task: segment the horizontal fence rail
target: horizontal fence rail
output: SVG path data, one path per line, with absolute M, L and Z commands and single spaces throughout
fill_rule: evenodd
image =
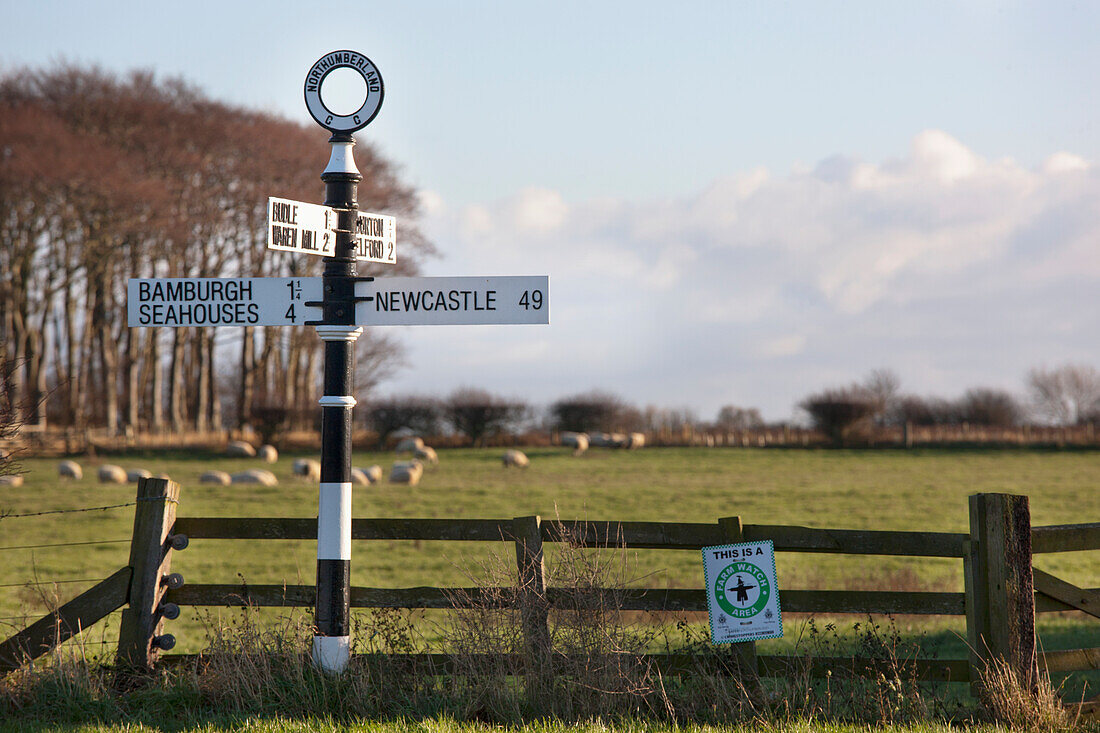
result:
M 742 541 L 772 540 L 777 551 L 963 558 L 968 535 L 960 533 L 823 529 L 791 526 L 745 524 Z M 628 547 L 638 549 L 669 549 L 698 550 L 702 547 L 729 543 L 729 538 L 718 524 L 684 523 L 546 520 L 541 523 L 541 537 L 546 543 L 567 541 L 582 547 Z M 511 519 L 352 519 L 352 540 L 484 541 L 489 542 L 514 541 Z M 316 540 L 318 521 L 314 518 L 181 518 L 176 519 L 175 532 L 194 538 L 213 539 L 253 539 Z
M 909 679 L 940 682 L 969 682 L 970 672 L 967 660 L 911 659 L 883 660 L 852 657 L 817 657 L 774 655 L 757 655 L 756 672 L 760 677 L 781 677 L 807 674 L 813 678 L 859 676 L 881 672 Z M 381 675 L 390 674 L 394 665 L 403 670 L 412 670 L 433 675 L 461 673 L 468 670 L 492 666 L 498 669 L 522 669 L 526 659 L 519 655 L 487 654 L 409 653 L 405 654 L 360 654 L 352 656 L 352 664 L 374 669 Z M 662 654 L 629 654 L 629 664 L 633 666 L 647 666 L 666 676 L 704 673 L 722 676 L 741 675 L 736 656 L 717 652 L 713 654 L 666 653 Z M 198 654 L 173 654 L 162 659 L 174 666 L 203 664 L 212 661 L 212 655 Z M 574 664 L 589 659 L 573 655 L 553 655 L 550 662 L 556 659 Z
M 884 591 L 781 590 L 784 613 L 956 615 L 965 615 L 965 595 L 960 593 Z M 514 588 L 447 588 L 429 587 L 393 588 L 351 587 L 350 606 L 358 608 L 444 609 L 503 608 L 518 605 Z M 693 589 L 654 589 L 598 590 L 587 593 L 552 587 L 545 591 L 550 608 L 614 608 L 626 611 L 680 611 L 705 612 L 707 608 L 705 591 Z M 168 592 L 167 600 L 181 605 L 206 606 L 311 607 L 315 604 L 315 586 L 190 584 Z
M 1089 523 L 1085 524 L 1038 526 L 1032 528 L 1032 554 L 1096 550 L 1100 549 L 1100 523 Z

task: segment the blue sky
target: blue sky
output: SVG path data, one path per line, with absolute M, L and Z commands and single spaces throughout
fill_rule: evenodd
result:
M 907 391 L 954 396 L 979 383 L 1021 391 L 1028 367 L 1072 361 L 1100 365 L 1098 333 L 1100 104 L 1095 91 L 1100 5 L 1056 2 L 804 3 L 357 3 L 18 3 L 2 0 L 0 63 L 6 69 L 63 59 L 118 70 L 142 67 L 187 78 L 212 96 L 307 121 L 300 88 L 309 66 L 326 51 L 349 47 L 371 56 L 386 80 L 386 103 L 366 134 L 423 194 L 426 228 L 444 255 L 425 267 L 433 275 L 550 274 L 551 327 L 404 329 L 410 363 L 384 389 L 443 393 L 463 383 L 543 401 L 596 386 L 641 404 L 691 407 L 707 418 L 727 403 L 761 407 L 770 419 L 788 419 L 797 400 L 820 387 L 848 383 L 881 366 L 895 369 Z

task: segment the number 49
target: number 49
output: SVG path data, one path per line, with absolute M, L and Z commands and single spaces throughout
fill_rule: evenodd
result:
M 533 290 L 529 291 L 525 290 L 520 299 L 518 305 L 522 306 L 525 310 L 533 309 L 537 310 L 541 309 L 543 302 L 543 293 L 539 290 Z

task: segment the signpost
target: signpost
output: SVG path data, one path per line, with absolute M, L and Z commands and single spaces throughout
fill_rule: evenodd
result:
M 402 325 L 477 325 L 500 324 L 545 324 L 549 323 L 548 280 L 547 276 L 508 276 L 504 277 L 415 277 L 381 278 L 357 284 L 356 324 L 367 326 Z
M 268 211 L 267 249 L 291 251 L 330 257 L 335 255 L 335 235 L 338 231 L 336 224 L 339 212 L 335 208 L 269 196 Z M 396 217 L 358 211 L 354 230 L 355 238 L 355 256 L 358 261 L 369 261 L 396 264 Z
M 128 325 L 132 327 L 239 326 L 262 326 L 303 325 L 307 320 L 320 316 L 320 310 L 315 306 L 306 305 L 306 301 L 317 302 L 322 296 L 322 280 L 318 277 L 297 278 L 284 277 L 280 278 L 179 278 L 129 279 L 127 296 Z
M 312 652 L 313 664 L 327 672 L 343 672 L 350 658 L 351 451 L 353 346 L 365 326 L 412 325 L 548 324 L 548 280 L 547 276 L 396 278 L 356 277 L 356 261 L 396 263 L 396 218 L 358 211 L 357 188 L 361 176 L 354 163 L 352 133 L 367 125 L 377 114 L 385 94 L 381 76 L 371 61 L 358 52 L 343 50 L 322 56 L 307 73 L 304 89 L 307 110 L 330 134 L 331 157 L 321 176 L 326 188 L 323 206 L 273 197 L 268 202 L 267 248 L 325 256 L 323 277 L 241 278 L 167 278 L 131 279 L 128 284 L 128 322 L 131 327 L 248 326 L 313 325 L 325 345 L 321 431 L 321 472 L 319 484 L 315 629 Z M 360 74 L 367 90 L 363 103 L 349 115 L 336 114 L 322 101 L 322 86 L 329 73 L 347 67 Z

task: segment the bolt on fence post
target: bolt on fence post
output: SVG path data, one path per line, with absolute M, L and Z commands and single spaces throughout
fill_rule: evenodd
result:
M 970 677 L 972 694 L 983 696 L 982 680 L 999 666 L 1013 674 L 1020 686 L 1032 692 L 1037 690 L 1038 674 L 1035 628 L 1034 587 L 1032 573 L 1031 527 L 1028 497 L 1008 494 L 978 494 L 969 496 L 970 536 L 964 557 L 965 594 L 968 644 L 970 648 Z
M 122 611 L 117 658 L 119 666 L 130 670 L 151 670 L 162 648 L 153 642 L 162 634 L 163 618 L 160 608 L 167 586 L 162 579 L 169 574 L 172 551 L 169 536 L 175 520 L 180 488 L 174 481 L 157 478 L 143 478 L 138 481 L 134 523 L 129 562 L 132 573 L 127 608 Z

